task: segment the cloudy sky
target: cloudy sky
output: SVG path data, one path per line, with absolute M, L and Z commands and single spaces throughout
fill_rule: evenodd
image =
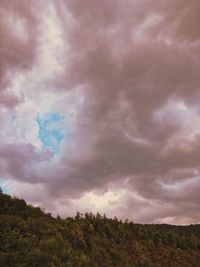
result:
M 109 217 L 128 218 L 139 223 L 166 223 L 181 224 L 200 223 L 200 38 L 200 4 L 198 0 L 67 0 L 0 0 L 0 185 L 4 192 L 23 198 L 28 202 L 37 205 L 56 215 L 67 216 L 73 215 L 78 211 L 85 212 L 89 211 L 105 213 Z

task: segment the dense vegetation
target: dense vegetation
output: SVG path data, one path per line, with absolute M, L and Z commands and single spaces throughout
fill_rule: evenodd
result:
M 97 267 L 154 267 L 179 267 L 200 267 L 200 225 L 181 226 L 161 225 L 145 225 L 135 224 L 131 222 L 123 222 L 116 219 L 109 219 L 99 214 L 88 213 L 84 215 L 77 213 L 76 217 L 63 219 L 59 217 L 55 218 L 50 214 L 46 214 L 39 208 L 35 208 L 29 205 L 23 200 L 13 198 L 0 192 L 0 267 Z

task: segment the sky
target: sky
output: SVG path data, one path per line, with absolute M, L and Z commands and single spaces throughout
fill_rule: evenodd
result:
M 196 0 L 109 0 L 0 0 L 0 185 L 4 192 L 24 199 L 29 203 L 40 207 L 56 216 L 58 214 L 63 217 L 74 216 L 78 210 L 83 213 L 91 211 L 141 223 L 200 224 L 200 38 L 200 2 Z

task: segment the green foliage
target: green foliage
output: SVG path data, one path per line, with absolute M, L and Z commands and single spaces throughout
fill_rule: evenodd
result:
M 73 218 L 61 219 L 58 215 L 55 219 L 51 214 L 42 212 L 40 208 L 35 208 L 27 204 L 24 200 L 13 198 L 0 192 L 0 267 L 89 267 L 191 267 L 200 267 L 200 225 L 181 226 L 161 225 L 145 225 L 135 224 L 128 221 L 124 222 L 120 221 L 116 218 L 112 219 L 107 218 L 98 214 L 87 213 L 84 215 L 79 213 Z

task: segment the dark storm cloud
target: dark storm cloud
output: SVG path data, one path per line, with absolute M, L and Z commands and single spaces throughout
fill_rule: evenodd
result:
M 39 9 L 39 2 L 37 3 L 29 0 L 27 1 L 21 0 L 23 1 L 12 0 L 6 1 L 2 0 L 0 4 L 0 95 L 0 104 L 8 107 L 12 107 L 19 103 L 20 99 L 14 95 L 9 92 L 9 87 L 14 75 L 16 71 L 27 69 L 32 67 L 33 62 L 35 58 L 35 52 L 37 41 L 37 18 L 40 12 Z M 24 30 L 24 36 L 22 37 L 18 31 L 21 31 Z
M 30 178 L 34 176 L 33 171 L 34 173 L 32 166 L 33 164 L 39 161 L 40 162 L 48 160 L 51 158 L 52 154 L 51 152 L 40 153 L 36 150 L 34 146 L 30 144 L 6 144 L 4 145 L 0 145 L 0 161 L 4 167 L 4 176 L 10 178 L 11 175 L 11 177 L 20 179 L 20 181 L 26 181 L 31 183 L 35 183 L 39 182 L 34 180 L 32 182 Z
M 158 2 L 144 0 L 140 1 L 68 0 L 59 0 L 54 3 L 64 30 L 63 36 L 67 47 L 63 58 L 65 69 L 63 73 L 54 79 L 52 89 L 57 93 L 63 94 L 80 88 L 80 94 L 84 96 L 84 103 L 75 128 L 71 133 L 63 147 L 60 160 L 56 163 L 50 160 L 37 166 L 35 162 L 40 161 L 40 156 L 26 150 L 24 155 L 34 155 L 27 158 L 30 181 L 34 183 L 43 182 L 50 195 L 62 199 L 66 194 L 71 198 L 79 197 L 86 192 L 94 190 L 112 190 L 123 188 L 128 194 L 121 199 L 123 208 L 115 209 L 116 214 L 125 217 L 135 210 L 136 218 L 142 222 L 164 222 L 165 219 L 174 223 L 198 222 L 199 182 L 200 151 L 199 132 L 200 128 L 196 124 L 199 114 L 200 59 L 199 22 L 200 5 L 198 1 L 171 0 Z M 35 57 L 35 39 L 38 33 L 36 25 L 39 15 L 35 17 L 30 7 L 34 1 L 30 1 L 26 4 L 18 6 L 13 5 L 13 11 L 5 4 L 1 6 L 10 12 L 16 12 L 27 21 L 30 35 L 27 43 L 22 43 L 6 30 L 1 33 L 4 40 L 3 49 L 8 48 L 2 55 L 2 63 L 0 73 L 3 82 L 8 69 L 12 70 L 21 64 L 27 68 L 31 66 Z M 24 180 L 28 173 L 22 168 L 18 168 L 8 156 L 10 172 L 18 180 Z M 2 88 L 1 101 L 6 90 Z M 10 54 L 13 49 L 16 53 Z
M 87 104 L 82 119 L 88 115 L 96 128 L 96 133 L 91 131 L 89 134 L 97 136 L 97 143 L 95 147 L 95 153 L 92 158 L 85 162 L 74 160 L 76 183 L 85 184 L 80 188 L 90 189 L 103 186 L 114 180 L 124 179 L 133 175 L 135 191 L 139 187 L 147 191 L 147 195 L 139 189 L 139 193 L 148 200 L 156 198 L 170 203 L 175 198 L 176 192 L 163 190 L 162 185 L 162 179 L 170 180 L 173 185 L 173 174 L 177 169 L 181 169 L 187 173 L 188 169 L 192 171 L 199 168 L 198 149 L 199 140 L 178 140 L 172 149 L 167 149 L 169 141 L 175 136 L 181 134 L 181 120 L 169 120 L 164 123 L 157 121 L 154 115 L 171 100 L 178 102 L 185 102 L 189 109 L 196 105 L 200 86 L 198 43 L 199 35 L 198 19 L 200 4 L 196 1 L 164 1 L 157 3 L 150 1 L 93 1 L 65 1 L 67 7 L 73 16 L 74 22 L 68 38 L 71 49 L 72 59 L 67 70 L 66 84 L 69 88 L 85 84 L 88 95 Z M 180 188 L 178 205 L 182 206 L 181 199 L 185 194 L 185 189 Z M 188 144 L 189 150 L 185 147 L 184 142 Z M 184 180 L 184 173 L 179 179 Z M 199 192 L 199 186 L 196 190 Z

